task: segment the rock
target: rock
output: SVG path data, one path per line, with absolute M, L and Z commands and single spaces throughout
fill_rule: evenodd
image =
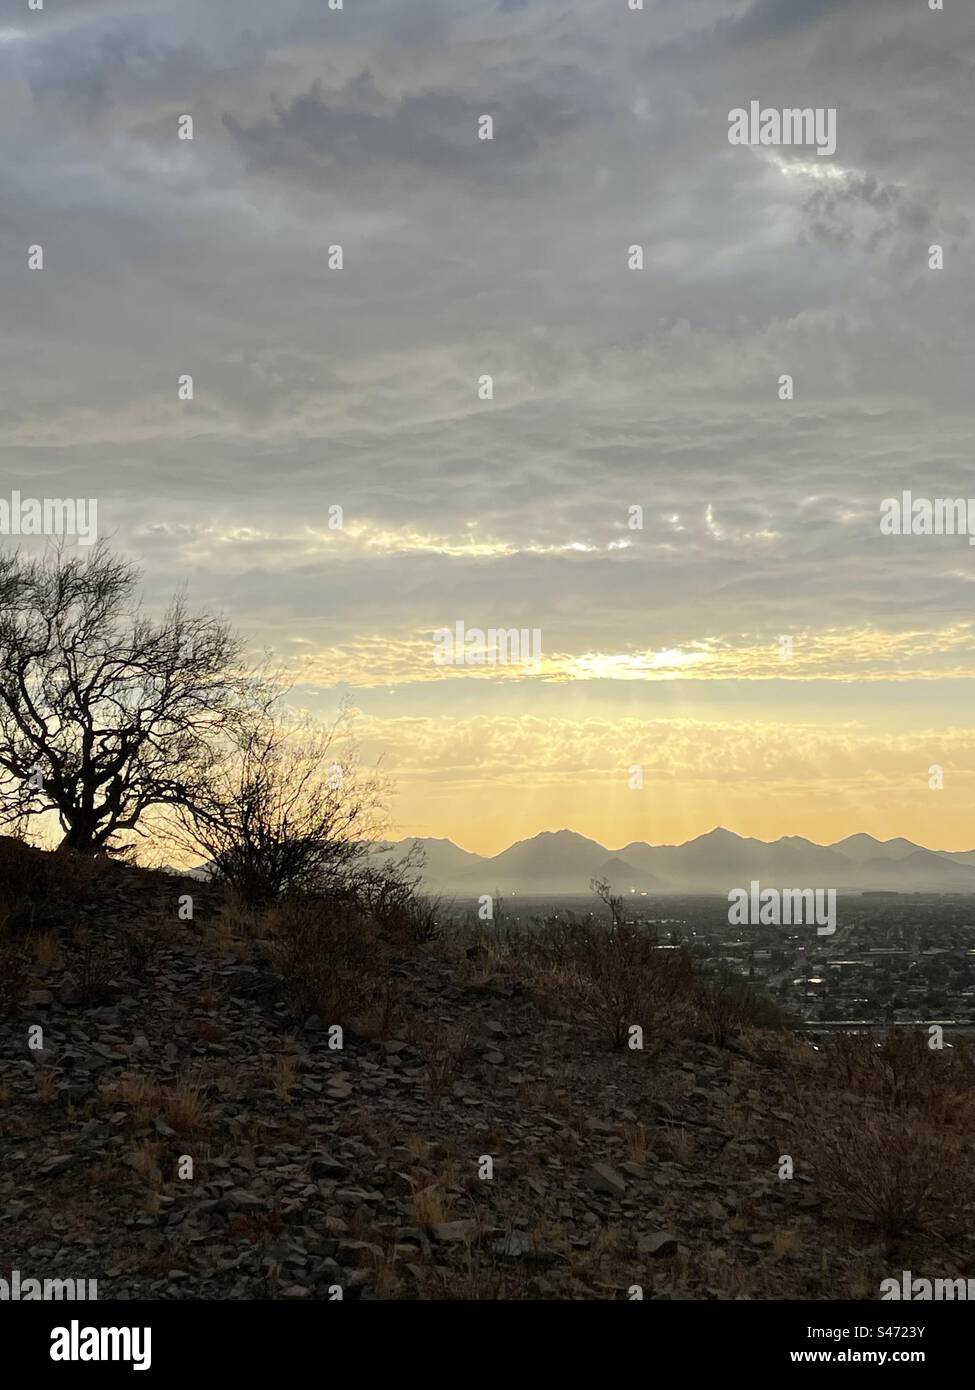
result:
M 380 1246 L 366 1241 L 344 1240 L 338 1243 L 336 1258 L 339 1263 L 345 1266 L 354 1268 L 370 1264 L 370 1259 L 381 1261 L 383 1257 L 383 1251 Z
M 679 1245 L 678 1237 L 668 1232 L 663 1232 L 650 1236 L 640 1237 L 638 1241 L 638 1253 L 656 1258 L 668 1256 L 676 1253 Z
M 589 1186 L 595 1190 L 619 1197 L 625 1195 L 626 1183 L 620 1174 L 607 1163 L 595 1163 L 586 1174 L 585 1180 Z
M 589 1132 L 609 1136 L 617 1134 L 619 1127 L 612 1123 L 588 1117 L 585 1122 L 585 1127 Z
M 223 1210 L 246 1211 L 266 1207 L 266 1201 L 260 1197 L 243 1189 L 235 1188 L 219 1201 L 218 1206 Z
M 511 1257 L 518 1257 L 529 1253 L 533 1247 L 533 1241 L 525 1231 L 513 1230 L 503 1237 L 492 1242 L 492 1249 L 498 1254 Z
M 435 1223 L 430 1227 L 431 1234 L 436 1241 L 441 1243 L 470 1242 L 477 1233 L 478 1225 L 474 1219 L 461 1219 L 447 1222 Z
M 57 1176 L 68 1170 L 72 1165 L 74 1161 L 73 1155 L 62 1155 L 55 1156 L 48 1160 L 37 1170 L 38 1176 L 47 1177 Z
M 326 1153 L 318 1153 L 312 1157 L 310 1164 L 310 1172 L 313 1179 L 330 1178 L 341 1181 L 348 1177 L 350 1170 L 348 1166 Z

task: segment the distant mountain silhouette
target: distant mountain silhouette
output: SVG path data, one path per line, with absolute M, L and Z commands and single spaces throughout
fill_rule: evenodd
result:
M 430 890 L 466 897 L 495 892 L 544 895 L 588 892 L 592 878 L 606 878 L 616 892 L 692 892 L 724 894 L 755 879 L 767 887 L 832 887 L 842 891 L 887 890 L 903 892 L 930 891 L 975 893 L 975 851 L 933 851 L 899 837 L 884 842 L 862 833 L 825 846 L 795 835 L 768 842 L 738 835 L 722 827 L 717 828 L 682 844 L 653 846 L 638 840 L 613 851 L 587 837 L 567 829 L 542 832 L 490 857 L 469 853 L 447 839 L 419 839 L 426 856 L 424 884 Z M 416 841 L 408 839 L 384 847 L 383 854 L 402 855 Z

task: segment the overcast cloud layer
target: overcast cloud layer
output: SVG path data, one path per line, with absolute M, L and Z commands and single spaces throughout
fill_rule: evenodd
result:
M 452 781 L 435 825 L 410 805 L 403 825 L 449 834 L 462 796 L 491 794 L 485 761 L 446 749 L 475 720 L 576 719 L 578 772 L 616 718 L 675 714 L 694 710 L 719 759 L 729 718 L 782 727 L 861 730 L 860 751 L 888 726 L 925 756 L 958 761 L 954 793 L 971 805 L 974 551 L 964 538 L 881 537 L 879 502 L 906 489 L 931 498 L 973 495 L 971 408 L 975 383 L 972 158 L 975 9 L 957 0 L 932 13 L 924 0 L 650 0 L 636 13 L 622 0 L 347 0 L 339 13 L 320 0 L 49 0 L 41 13 L 10 4 L 0 35 L 0 286 L 5 369 L 0 494 L 97 497 L 101 530 L 144 564 L 152 600 L 186 581 L 193 603 L 223 609 L 255 645 L 306 663 L 304 701 L 324 710 L 344 683 L 357 690 L 379 746 L 401 747 L 404 776 Z M 429 633 L 457 621 L 542 629 L 546 663 L 535 683 L 436 671 Z M 837 108 L 837 152 L 737 147 L 727 141 L 730 109 L 763 105 Z M 898 745 L 899 780 L 862 796 L 856 814 L 897 794 L 910 807 L 910 747 Z M 538 740 L 504 770 L 531 781 L 552 755 Z M 939 826 L 945 847 L 967 847 L 961 798 Z M 468 806 L 469 845 L 492 850 L 514 837 L 497 824 L 482 845 Z M 545 800 L 515 827 L 531 834 L 549 819 Z M 44 273 L 26 270 L 30 244 L 44 245 Z M 795 634 L 793 664 L 778 661 L 779 635 Z M 194 376 L 194 402 L 176 399 L 181 373 Z M 778 400 L 780 374 L 795 377 L 795 401 Z M 630 245 L 645 247 L 646 269 L 627 270 Z M 480 115 L 493 115 L 495 140 L 476 139 Z M 477 399 L 481 374 L 494 376 L 495 400 Z M 928 269 L 930 244 L 944 246 L 945 270 Z M 194 118 L 194 141 L 176 139 L 182 113 Z M 343 245 L 345 269 L 328 270 L 328 247 Z M 626 528 L 631 505 L 644 507 L 644 530 Z M 328 530 L 329 507 L 338 504 L 346 529 Z

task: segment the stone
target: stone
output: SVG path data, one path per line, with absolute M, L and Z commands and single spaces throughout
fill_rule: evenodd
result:
M 588 1171 L 585 1179 L 588 1185 L 595 1190 L 619 1197 L 625 1196 L 626 1188 L 626 1182 L 619 1173 L 608 1164 L 604 1163 L 595 1163 Z
M 654 1258 L 659 1258 L 675 1254 L 678 1250 L 679 1242 L 677 1237 L 669 1232 L 663 1232 L 652 1235 L 640 1237 L 638 1241 L 638 1254 L 648 1255 Z
M 431 1225 L 430 1230 L 434 1240 L 441 1243 L 470 1242 L 477 1233 L 478 1225 L 474 1219 L 460 1219 L 454 1221 L 435 1223 Z

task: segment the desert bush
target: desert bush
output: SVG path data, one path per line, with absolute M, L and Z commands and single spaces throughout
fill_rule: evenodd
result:
M 362 869 L 352 885 L 352 894 L 387 939 L 415 945 L 424 945 L 440 937 L 444 908 L 441 896 L 426 896 L 419 891 L 416 855 L 409 854 L 396 863 L 384 864 L 377 868 Z
M 816 1171 L 845 1205 L 850 1216 L 867 1222 L 888 1240 L 928 1227 L 934 1218 L 940 1221 L 962 1212 L 972 1197 L 971 1156 L 955 1136 L 947 1136 L 928 1126 L 917 1112 L 905 1112 L 895 1115 L 857 1105 L 823 1105 L 812 1108 L 804 1117 L 804 1147 L 811 1156 Z
M 543 991 L 593 1021 L 613 1048 L 623 1048 L 631 1025 L 640 1025 L 644 1031 L 644 1047 L 648 1037 L 664 1035 L 677 1024 L 679 1017 L 685 1013 L 692 988 L 693 968 L 684 951 L 660 951 L 649 937 L 634 926 L 593 922 L 577 924 L 554 918 L 543 923 L 535 941 L 526 947 L 527 957 L 535 963 L 535 979 Z
M 128 972 L 137 978 L 143 979 L 150 973 L 158 958 L 160 942 L 157 923 L 147 923 L 139 927 L 130 926 L 122 930 L 121 941 Z
M 65 850 L 57 853 L 39 850 L 14 837 L 0 836 L 0 925 L 12 934 L 39 932 L 59 928 L 77 921 L 79 904 L 94 901 L 105 875 L 114 869 L 110 863 Z
M 361 879 L 370 875 L 369 854 L 375 840 L 383 787 L 378 774 L 364 772 L 346 735 L 352 711 L 344 711 L 330 730 L 321 729 L 279 708 L 277 695 L 239 720 L 223 749 L 216 752 L 207 786 L 178 810 L 171 831 L 182 847 L 206 858 L 214 879 L 232 889 L 246 905 L 261 906 L 306 896 L 341 898 L 353 895 Z
M 114 983 L 117 973 L 118 962 L 105 944 L 85 937 L 80 942 L 77 968 L 71 972 L 69 996 L 80 1007 L 96 1007 L 110 1000 L 117 991 Z
M 916 1109 L 938 1124 L 951 1127 L 970 1127 L 975 1134 L 975 1077 L 970 1046 L 966 1043 L 954 1047 L 936 1048 L 929 1047 L 929 1034 L 923 1029 L 891 1028 L 884 1034 L 839 1034 L 825 1050 L 824 1060 L 831 1074 L 839 1078 L 846 1089 L 865 1096 L 886 1113 L 896 1114 Z
M 346 903 L 296 902 L 281 905 L 268 914 L 268 933 L 273 964 L 285 983 L 286 996 L 297 1016 L 317 1015 L 323 1024 L 352 1026 L 360 1014 L 369 1009 L 388 981 L 388 962 L 379 929 L 353 905 Z
M 746 1027 L 774 1030 L 785 1027 L 783 1013 L 769 997 L 757 991 L 744 979 L 725 972 L 710 970 L 697 975 L 694 983 L 693 998 L 710 1041 L 719 1046 L 724 1046 Z

